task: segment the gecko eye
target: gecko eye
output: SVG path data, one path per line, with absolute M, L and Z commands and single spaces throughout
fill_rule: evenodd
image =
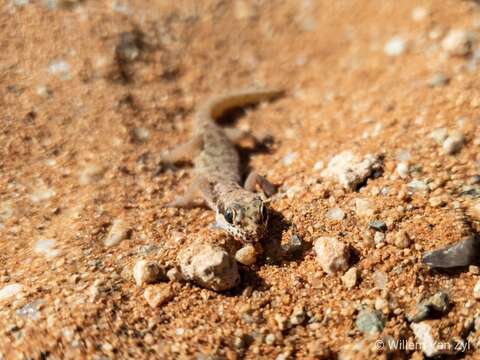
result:
M 227 222 L 231 224 L 233 224 L 234 212 L 231 208 L 229 208 L 225 211 L 224 216 L 224 217 Z

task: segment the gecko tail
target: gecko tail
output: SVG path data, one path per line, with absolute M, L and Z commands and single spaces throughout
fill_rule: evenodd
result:
M 261 89 L 251 88 L 238 91 L 235 91 L 211 98 L 199 109 L 196 115 L 196 119 L 198 122 L 211 121 L 219 118 L 231 109 L 257 104 L 266 101 L 274 100 L 284 95 L 285 91 L 280 89 L 273 89 L 265 88 Z

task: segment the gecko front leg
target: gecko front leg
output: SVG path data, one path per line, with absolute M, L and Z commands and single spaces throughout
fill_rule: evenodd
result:
M 161 155 L 161 162 L 166 163 L 173 163 L 178 162 L 184 160 L 191 160 L 202 150 L 203 146 L 203 140 L 201 136 L 196 136 L 183 144 L 181 144 L 166 152 Z
M 185 192 L 182 196 L 177 196 L 174 201 L 166 205 L 169 207 L 190 208 L 196 206 L 197 204 L 195 200 L 200 196 L 211 209 L 214 210 L 216 209 L 214 198 L 214 194 L 211 185 L 204 177 L 198 176 L 193 179 L 193 180 Z
M 260 175 L 256 172 L 252 170 L 245 181 L 244 186 L 245 189 L 252 192 L 255 192 L 257 184 L 262 189 L 265 194 L 269 197 L 275 194 L 276 190 L 275 186 L 264 177 Z

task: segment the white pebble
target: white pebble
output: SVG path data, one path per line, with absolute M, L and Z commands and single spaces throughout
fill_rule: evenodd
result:
M 51 75 L 57 75 L 64 79 L 65 79 L 69 78 L 70 74 L 70 64 L 65 61 L 61 59 L 59 59 L 50 63 L 48 70 Z
M 358 269 L 355 267 L 351 267 L 342 277 L 342 281 L 344 286 L 348 289 L 354 288 L 357 283 L 358 279 Z
M 417 22 L 423 21 L 429 14 L 429 12 L 426 8 L 422 7 L 416 7 L 412 10 L 412 14 L 411 15 L 413 20 Z
M 315 171 L 319 171 L 323 169 L 324 167 L 324 162 L 320 160 L 321 161 L 317 161 L 314 165 L 314 169 Z
M 339 221 L 344 219 L 345 217 L 345 212 L 340 208 L 336 207 L 331 209 L 327 212 L 327 218 L 331 219 L 329 220 Z
M 282 162 L 284 166 L 288 166 L 292 165 L 297 158 L 298 157 L 298 153 L 294 152 L 290 152 L 292 153 L 289 153 L 283 157 Z
M 401 55 L 406 51 L 407 47 L 406 41 L 401 37 L 397 36 L 396 36 L 392 38 L 385 44 L 384 49 L 385 54 L 389 56 L 397 56 Z
M 441 45 L 444 50 L 448 53 L 453 56 L 463 56 L 469 53 L 471 46 L 471 40 L 468 32 L 464 30 L 460 29 L 453 29 L 449 31 L 449 32 L 442 41 Z
M 16 283 L 12 284 L 7 285 L 0 289 L 0 301 L 2 301 L 10 298 L 19 294 L 23 289 L 23 285 Z
M 443 128 L 438 128 L 434 130 L 430 133 L 430 138 L 432 138 L 437 144 L 441 145 L 448 136 L 448 131 L 446 128 L 442 127 Z
M 451 155 L 452 155 L 460 151 L 464 144 L 465 140 L 463 133 L 457 131 L 455 132 L 454 132 L 446 138 L 442 145 L 443 150 L 446 154 Z
M 396 169 L 397 174 L 403 179 L 407 178 L 409 175 L 409 167 L 408 163 L 404 162 L 401 162 L 397 164 Z
M 371 201 L 367 199 L 358 198 L 356 199 L 355 200 L 355 209 L 357 216 L 361 217 L 366 218 L 373 216 L 374 212 L 373 206 Z
M 152 285 L 147 288 L 144 293 L 144 297 L 147 302 L 152 308 L 156 308 L 167 303 L 173 299 L 174 295 L 171 288 L 169 284 L 159 284 L 157 285 Z
M 59 255 L 60 251 L 57 249 L 55 249 L 56 245 L 56 243 L 54 239 L 39 239 L 35 244 L 33 249 L 35 253 L 41 254 L 49 258 L 55 257 Z

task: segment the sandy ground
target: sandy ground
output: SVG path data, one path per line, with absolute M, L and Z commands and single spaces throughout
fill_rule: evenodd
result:
M 470 1 L 366 1 L 174 1 L 66 1 L 5 0 L 0 7 L 0 292 L 0 359 L 124 358 L 267 359 L 311 358 L 424 358 L 421 349 L 389 351 L 374 348 L 375 341 L 389 339 L 417 342 L 407 316 L 418 301 L 441 290 L 449 295 L 452 309 L 430 321 L 446 342 L 468 340 L 468 351 L 454 355 L 471 359 L 480 357 L 475 321 L 480 309 L 472 289 L 479 278 L 477 267 L 455 272 L 436 272 L 421 263 L 423 252 L 456 242 L 479 226 L 474 213 L 480 192 L 477 180 L 480 173 L 479 68 L 480 6 Z M 254 266 L 240 266 L 241 283 L 235 288 L 221 294 L 189 283 L 173 282 L 149 286 L 168 286 L 173 298 L 154 309 L 144 299 L 145 286 L 137 286 L 132 279 L 133 263 L 144 258 L 173 267 L 177 253 L 197 236 L 206 236 L 215 215 L 205 208 L 175 210 L 164 206 L 187 187 L 193 173 L 187 165 L 162 170 L 158 164 L 160 152 L 189 139 L 194 108 L 211 95 L 252 86 L 286 89 L 285 97 L 242 113 L 237 125 L 274 139 L 266 152 L 251 152 L 250 165 L 280 187 L 270 204 L 273 214 L 268 234 L 263 241 L 264 253 Z M 349 190 L 321 175 L 331 159 L 342 152 L 383 155 L 384 172 L 356 190 Z M 346 288 L 340 274 L 326 275 L 311 246 L 321 236 L 332 236 L 351 246 L 355 255 L 350 265 L 358 269 L 358 279 L 352 288 Z M 355 323 L 362 308 L 377 308 L 385 322 L 383 331 L 367 335 Z M 431 136 L 439 129 L 466 137 L 451 155 Z M 284 256 L 277 250 L 295 234 L 304 241 L 304 251 L 294 257 Z M 371 220 L 384 220 L 387 234 L 377 234 L 368 227 Z M 121 229 L 118 244 L 104 245 L 114 224 Z M 392 241 L 401 231 L 412 241 L 402 249 Z M 357 205 L 359 198 L 369 201 L 371 212 L 361 215 Z M 445 40 L 454 29 L 461 32 L 450 44 Z M 427 189 L 413 192 L 413 180 Z M 292 314 L 302 319 L 292 324 Z

